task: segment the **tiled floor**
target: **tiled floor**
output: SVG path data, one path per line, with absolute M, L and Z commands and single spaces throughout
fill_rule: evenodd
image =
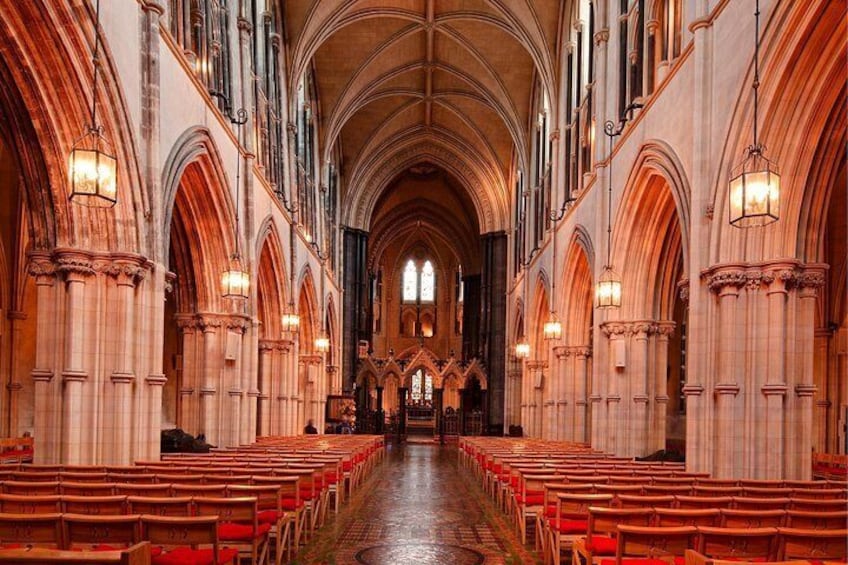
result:
M 338 517 L 332 519 L 297 556 L 296 564 L 323 563 L 381 565 L 400 565 L 531 564 L 540 562 L 539 557 L 531 548 L 521 547 L 512 527 L 505 518 L 491 503 L 476 482 L 458 467 L 456 447 L 414 444 L 402 446 L 389 445 L 386 460 L 344 506 Z

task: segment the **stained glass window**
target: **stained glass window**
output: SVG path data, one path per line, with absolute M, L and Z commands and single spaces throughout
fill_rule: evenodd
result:
M 434 302 L 434 270 L 431 262 L 428 259 L 424 264 L 421 276 L 421 286 L 420 297 L 422 302 Z
M 433 397 L 433 386 L 432 377 L 428 374 L 425 379 L 425 383 L 424 396 L 425 401 L 431 402 Z
M 412 381 L 411 396 L 413 401 L 420 401 L 422 398 L 422 371 L 419 369 L 412 377 Z
M 418 276 L 416 267 L 412 259 L 410 259 L 405 268 L 403 276 L 403 301 L 414 302 L 417 297 Z

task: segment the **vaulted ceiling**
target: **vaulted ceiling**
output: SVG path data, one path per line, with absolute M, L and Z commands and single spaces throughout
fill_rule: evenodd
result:
M 342 197 L 343 223 L 366 229 L 379 196 L 400 175 L 422 161 L 442 168 L 468 190 L 482 231 L 505 229 L 508 220 L 509 178 L 514 157 L 523 164 L 528 145 L 534 83 L 538 80 L 555 97 L 556 53 L 565 0 L 286 0 L 284 18 L 290 53 L 290 84 L 296 84 L 306 70 L 313 68 L 318 95 L 323 159 L 329 159 L 333 150 L 340 151 L 346 190 Z

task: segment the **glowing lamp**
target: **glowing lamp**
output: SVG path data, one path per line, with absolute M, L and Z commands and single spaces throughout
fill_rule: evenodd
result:
M 596 306 L 599 308 L 617 308 L 621 306 L 621 298 L 622 294 L 621 281 L 620 277 L 613 271 L 611 266 L 606 266 L 600 277 L 596 285 Z
M 765 226 L 779 219 L 779 208 L 780 178 L 776 165 L 763 156 L 761 146 L 752 146 L 747 149 L 745 159 L 733 172 L 731 176 L 729 201 L 730 223 L 735 226 L 744 228 Z
M 543 335 L 545 340 L 557 340 L 561 339 L 562 333 L 562 325 L 552 312 L 550 319 L 543 325 Z
M 330 340 L 325 334 L 315 339 L 315 347 L 318 352 L 324 353 L 330 350 Z
M 232 257 L 228 270 L 222 274 L 222 295 L 226 298 L 247 298 L 250 284 L 250 277 L 248 273 L 242 269 L 239 257 L 236 255 Z
M 530 345 L 525 341 L 521 341 L 515 344 L 515 356 L 520 359 L 525 359 L 529 357 L 530 351 Z
M 91 128 L 88 133 L 78 140 L 74 145 L 69 157 L 69 166 L 70 200 L 75 203 L 87 206 L 106 208 L 114 206 L 117 200 L 117 160 L 112 153 L 112 148 L 108 141 L 102 134 L 100 128 Z
M 300 319 L 299 315 L 293 312 L 289 312 L 282 315 L 282 331 L 286 332 L 295 333 L 299 330 Z

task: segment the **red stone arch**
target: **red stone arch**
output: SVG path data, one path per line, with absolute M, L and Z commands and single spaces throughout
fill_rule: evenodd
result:
M 766 156 L 778 164 L 781 176 L 780 220 L 762 229 L 742 230 L 730 226 L 728 219 L 728 181 L 731 170 L 741 162 L 744 149 L 752 143 L 753 101 L 753 55 L 744 81 L 739 84 L 739 96 L 732 115 L 713 192 L 715 229 L 710 242 L 710 263 L 745 260 L 756 261 L 792 257 L 805 261 L 816 261 L 821 252 L 819 246 L 831 188 L 825 180 L 830 173 L 820 169 L 822 163 L 833 164 L 844 160 L 844 145 L 847 68 L 848 21 L 845 3 L 837 0 L 827 0 L 820 2 L 781 2 L 763 14 L 764 26 L 761 42 L 761 77 L 759 119 L 760 141 L 767 146 Z
M 0 95 L 0 135 L 7 140 L 24 181 L 22 188 L 26 204 L 29 236 L 33 249 L 46 251 L 60 246 L 98 251 L 127 251 L 146 254 L 141 215 L 150 213 L 149 197 L 144 193 L 128 109 L 114 68 L 109 44 L 101 33 L 101 60 L 97 98 L 98 122 L 111 142 L 118 161 L 118 204 L 108 211 L 73 205 L 68 200 L 68 157 L 74 142 L 86 132 L 90 119 L 93 68 L 91 56 L 95 36 L 93 5 L 89 2 L 62 2 L 47 0 L 34 0 L 25 2 L 5 2 L 0 13 L 0 81 L 4 86 Z
M 261 324 L 258 337 L 268 339 L 280 339 L 282 335 L 282 316 L 285 306 L 288 302 L 288 276 L 286 272 L 286 262 L 282 245 L 276 225 L 270 216 L 262 224 L 257 241 L 258 256 L 256 293 L 257 299 L 257 316 Z
M 582 226 L 578 226 L 573 234 L 566 253 L 566 259 L 562 273 L 560 289 L 562 288 L 561 306 L 564 344 L 572 345 L 587 345 L 590 341 L 592 327 L 593 305 L 593 254 L 591 244 L 587 234 Z
M 612 260 L 614 268 L 622 278 L 622 304 L 620 313 L 621 319 L 671 319 L 678 283 L 688 271 L 688 230 L 690 214 L 690 189 L 683 167 L 671 148 L 662 142 L 650 141 L 643 145 L 633 167 L 617 212 L 613 229 Z
M 320 319 L 320 308 L 311 269 L 307 265 L 301 274 L 297 302 L 300 319 L 299 332 L 299 350 L 301 354 L 311 354 L 315 352 L 315 340 L 321 328 Z
M 550 305 L 549 290 L 550 286 L 547 275 L 544 271 L 540 271 L 536 281 L 534 292 L 534 303 L 531 320 L 525 319 L 525 330 L 529 327 L 531 330 L 526 337 L 531 340 L 531 357 L 538 360 L 546 359 L 548 355 L 546 343 L 543 336 L 544 325 L 550 314 Z
M 224 312 L 229 306 L 221 295 L 221 275 L 227 268 L 231 255 L 236 251 L 234 230 L 235 222 L 234 208 L 229 192 L 227 179 L 219 155 L 211 138 L 205 130 L 197 129 L 188 133 L 173 150 L 165 166 L 165 180 L 172 183 L 164 185 L 166 195 L 174 195 L 167 203 L 165 216 L 171 235 L 166 249 L 172 269 L 177 275 L 176 293 L 178 310 L 182 312 Z

